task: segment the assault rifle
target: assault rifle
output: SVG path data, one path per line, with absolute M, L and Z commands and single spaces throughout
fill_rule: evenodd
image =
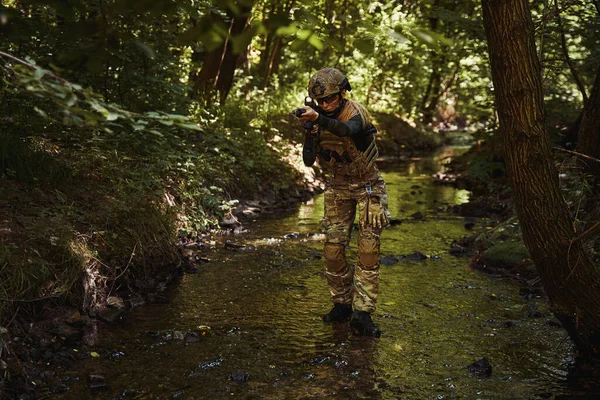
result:
M 312 166 L 316 159 L 316 150 L 319 139 L 320 134 L 320 130 L 315 134 L 311 133 L 313 128 L 315 124 L 313 121 L 305 121 L 302 127 L 306 130 L 303 151 L 303 161 L 306 166 Z M 307 96 L 305 99 L 305 105 L 310 107 L 318 112 L 316 103 L 311 98 Z M 301 108 L 296 108 L 292 113 L 294 116 L 299 117 L 307 111 Z

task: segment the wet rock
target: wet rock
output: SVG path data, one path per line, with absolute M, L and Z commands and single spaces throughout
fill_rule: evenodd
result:
M 380 262 L 381 262 L 382 265 L 391 265 L 395 264 L 399 262 L 399 258 L 397 256 L 391 255 L 387 255 L 383 257 L 382 257 Z
M 199 273 L 199 269 L 193 266 L 189 265 L 185 267 L 185 273 L 190 274 L 195 274 Z
M 226 241 L 224 244 L 225 247 L 230 249 L 237 250 L 242 250 L 246 247 L 243 245 L 234 243 L 230 241 Z
M 250 219 L 255 219 L 259 218 L 263 210 L 261 209 L 262 208 L 249 206 L 242 210 L 241 213 L 245 218 Z
M 465 229 L 470 230 L 471 230 L 475 227 L 475 223 L 473 222 L 468 222 L 464 224 Z
M 76 310 L 71 313 L 65 318 L 64 322 L 69 325 L 76 328 L 81 328 L 87 325 L 90 321 L 89 317 L 85 316 L 82 316 L 79 311 Z
M 401 224 L 402 222 L 402 220 L 398 219 L 390 219 L 389 221 L 389 225 L 392 226 L 396 226 Z
M 105 378 L 103 375 L 99 374 L 89 374 L 88 377 L 88 382 L 105 382 Z
M 136 279 L 135 282 L 135 287 L 139 289 L 146 289 L 144 290 L 152 289 L 156 286 L 156 282 L 153 278 L 149 278 L 147 279 Z
M 109 386 L 105 383 L 103 382 L 99 383 L 101 382 L 97 383 L 89 383 L 88 386 L 89 388 L 93 393 L 106 392 L 109 390 Z
M 469 372 L 476 374 L 482 377 L 488 377 L 492 375 L 492 366 L 487 358 L 484 357 L 467 366 L 466 367 Z
M 420 220 L 424 219 L 424 215 L 420 212 L 417 212 L 411 215 L 412 220 L 413 219 L 416 220 Z
M 109 296 L 107 299 L 107 305 L 110 307 L 122 310 L 126 308 L 124 300 L 120 297 L 116 296 Z
M 56 374 L 54 371 L 52 371 L 46 370 L 48 371 L 44 371 L 40 374 L 40 378 L 45 381 L 52 381 Z
M 62 324 L 55 327 L 54 332 L 55 334 L 66 341 L 71 342 L 76 342 L 81 338 L 82 334 L 82 330 L 65 324 Z
M 109 387 L 106 383 L 105 381 L 105 377 L 103 375 L 97 374 L 90 374 L 88 377 L 88 386 L 93 393 L 105 392 L 108 391 Z
M 424 260 L 428 258 L 427 255 L 417 251 L 406 256 L 407 259 L 414 261 L 419 261 Z
M 160 292 L 164 292 L 167 288 L 167 282 L 163 281 L 164 282 L 159 282 L 156 287 L 156 291 Z
M 166 296 L 156 293 L 148 293 L 146 296 L 148 303 L 155 304 L 164 304 L 168 303 L 168 300 Z
M 524 315 L 528 318 L 540 318 L 548 316 L 550 314 L 539 311 L 536 306 L 532 304 L 528 304 L 527 307 L 528 312 Z
M 184 340 L 185 338 L 185 333 L 184 333 L 180 331 L 174 331 L 172 337 L 173 340 Z
M 69 389 L 69 387 L 63 383 L 59 381 L 53 381 L 50 386 L 50 392 L 53 394 L 59 394 L 67 392 Z
M 556 320 L 547 320 L 545 323 L 545 325 L 558 328 L 562 328 L 562 324 L 558 321 Z
M 125 353 L 121 351 L 115 351 L 111 353 L 109 357 L 111 360 L 116 361 L 120 359 L 125 356 Z
M 142 306 L 145 304 L 145 300 L 141 297 L 133 297 L 135 298 L 128 299 L 127 302 L 128 306 L 131 308 Z
M 121 309 L 111 308 L 104 308 L 98 312 L 98 317 L 102 320 L 107 322 L 112 323 L 119 321 L 122 319 L 123 312 Z
M 184 342 L 185 345 L 198 342 L 200 339 L 200 337 L 198 333 L 196 332 L 190 332 L 185 335 Z
M 293 232 L 291 233 L 287 233 L 282 236 L 286 239 L 294 239 L 299 237 L 301 235 L 297 232 Z
M 141 394 L 139 390 L 134 390 L 129 389 L 122 391 L 120 395 L 113 400 L 119 400 L 131 398 L 138 398 L 140 395 Z
M 235 370 L 230 374 L 229 379 L 235 382 L 241 383 L 246 382 L 249 378 L 249 374 L 246 372 L 242 370 Z

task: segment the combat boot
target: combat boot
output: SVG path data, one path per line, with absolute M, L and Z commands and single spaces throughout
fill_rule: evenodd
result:
M 366 336 L 381 337 L 381 330 L 375 326 L 372 320 L 370 313 L 363 311 L 355 310 L 352 316 L 350 321 L 350 325 L 355 334 Z
M 352 306 L 348 304 L 334 303 L 334 305 L 330 312 L 322 316 L 323 321 L 328 322 L 340 322 L 347 321 L 352 315 Z

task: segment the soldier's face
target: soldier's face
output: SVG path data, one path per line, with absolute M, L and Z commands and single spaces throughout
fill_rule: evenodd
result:
M 337 93 L 332 95 L 321 99 L 318 99 L 317 102 L 319 106 L 325 113 L 332 112 L 338 107 L 342 97 L 340 93 Z

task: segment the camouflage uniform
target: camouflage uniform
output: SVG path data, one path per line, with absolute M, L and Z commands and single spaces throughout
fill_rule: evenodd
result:
M 317 141 L 317 157 L 326 174 L 325 205 L 324 217 L 322 221 L 326 236 L 324 251 L 327 278 L 333 303 L 352 305 L 354 309 L 371 313 L 375 310 L 379 288 L 380 264 L 380 236 L 383 229 L 388 223 L 387 194 L 384 182 L 375 163 L 378 153 L 375 141 L 376 130 L 370 122 L 368 114 L 361 105 L 353 101 L 343 99 L 341 107 L 333 118 L 320 114 L 316 122 L 323 129 Z M 359 218 L 358 245 L 358 258 L 356 267 L 350 266 L 346 259 L 345 251 L 348 244 L 357 209 Z M 321 76 L 321 82 L 314 77 L 309 84 L 309 92 L 314 99 L 327 94 L 329 75 Z M 333 74 L 330 78 L 339 83 L 339 78 Z M 337 70 L 327 67 L 324 71 L 332 70 L 340 74 Z

